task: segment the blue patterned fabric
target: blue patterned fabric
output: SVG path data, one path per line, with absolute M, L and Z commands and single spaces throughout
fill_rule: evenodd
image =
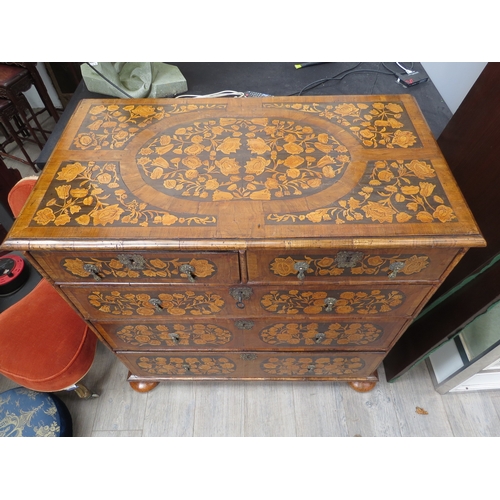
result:
M 0 437 L 72 437 L 72 420 L 68 409 L 58 397 L 49 393 L 42 393 L 25 388 L 19 387 L 7 391 L 0 394 Z

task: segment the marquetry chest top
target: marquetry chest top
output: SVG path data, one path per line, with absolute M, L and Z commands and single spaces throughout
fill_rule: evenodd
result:
M 480 232 L 412 95 L 370 95 L 209 99 L 84 100 L 76 107 L 28 202 L 5 242 L 6 249 L 136 248 L 181 249 L 189 248 L 234 250 L 252 247 L 335 247 L 420 245 L 468 247 L 485 245 Z

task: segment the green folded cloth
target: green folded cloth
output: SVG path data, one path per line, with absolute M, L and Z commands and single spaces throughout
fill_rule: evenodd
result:
M 109 62 L 107 63 L 85 63 L 81 65 L 82 76 L 89 91 L 121 98 L 149 98 L 172 97 L 187 91 L 187 83 L 179 69 L 175 66 L 160 62 Z

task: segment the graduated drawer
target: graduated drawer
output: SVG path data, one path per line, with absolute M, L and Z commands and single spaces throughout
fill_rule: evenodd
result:
M 322 353 L 306 351 L 299 353 L 285 352 L 232 352 L 196 353 L 180 351 L 175 353 L 131 353 L 117 352 L 118 356 L 129 369 L 132 375 L 140 379 L 168 380 L 177 379 L 196 379 L 200 380 L 231 379 L 302 380 L 306 379 L 317 380 L 355 380 L 372 375 L 382 361 L 385 354 L 381 352 L 348 352 Z
M 102 322 L 94 325 L 114 350 L 143 351 L 187 350 L 206 351 L 242 349 L 249 350 L 274 350 L 278 349 L 295 350 L 383 350 L 410 320 L 404 319 L 393 320 L 386 317 L 349 318 L 340 318 L 334 321 L 308 321 L 232 320 L 198 320 L 186 322 L 178 321 L 129 322 L 123 323 Z
M 96 252 L 78 253 L 62 252 L 37 252 L 34 256 L 40 265 L 51 277 L 56 282 L 126 283 L 130 282 L 145 283 L 236 283 L 240 282 L 239 258 L 236 252 L 127 252 Z
M 457 249 L 434 249 L 430 248 L 418 249 L 400 248 L 402 249 L 364 249 L 352 251 L 323 250 L 319 249 L 286 251 L 250 250 L 247 255 L 247 262 L 249 282 L 292 282 L 302 281 L 306 283 L 323 282 L 362 281 L 366 282 L 375 281 L 439 281 L 457 253 Z
M 99 321 L 112 319 L 162 318 L 190 320 L 204 318 L 227 318 L 246 319 L 264 317 L 277 319 L 287 317 L 331 318 L 339 316 L 353 317 L 383 315 L 405 317 L 411 316 L 431 290 L 431 286 L 404 285 L 395 283 L 376 286 L 336 286 L 266 287 L 262 286 L 248 287 L 181 287 L 172 285 L 154 286 L 111 286 L 107 285 L 77 286 L 65 285 L 61 287 L 85 318 Z

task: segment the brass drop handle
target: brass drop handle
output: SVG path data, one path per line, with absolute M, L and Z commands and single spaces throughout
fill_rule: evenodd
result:
M 330 297 L 328 297 L 324 299 L 325 309 L 326 312 L 332 312 L 334 304 L 337 302 L 337 299 Z
M 92 264 L 84 264 L 83 267 L 84 271 L 88 272 L 94 279 L 96 281 L 101 281 L 102 279 L 99 274 L 99 269 L 96 265 Z
M 161 307 L 162 302 L 160 299 L 156 299 L 152 298 L 153 299 L 149 299 L 149 303 L 153 305 L 155 309 L 156 312 L 161 312 L 162 310 L 162 305 Z
M 294 270 L 298 271 L 297 278 L 301 281 L 303 281 L 305 277 L 305 273 L 309 268 L 309 263 L 305 261 L 298 261 L 294 263 Z
M 321 332 L 319 332 L 314 338 L 315 343 L 319 344 L 320 343 L 324 340 L 325 340 L 326 336 L 325 333 Z
M 194 267 L 188 264 L 184 264 L 179 267 L 179 271 L 183 274 L 186 274 L 188 278 L 189 282 L 195 282 L 195 274 L 194 276 L 195 269 Z
M 245 308 L 244 300 L 248 300 L 251 296 L 253 292 L 251 288 L 247 287 L 239 287 L 235 288 L 231 288 L 229 292 L 232 297 L 236 300 L 236 306 L 241 309 Z
M 184 363 L 183 362 L 182 367 L 186 372 L 189 372 L 191 369 L 190 365 L 186 363 Z
M 316 368 L 314 364 L 311 364 L 307 366 L 307 371 L 310 372 L 314 372 L 315 368 Z
M 178 344 L 180 342 L 180 338 L 179 334 L 175 333 L 170 333 L 169 335 L 171 339 L 174 344 Z
M 398 272 L 402 270 L 404 268 L 405 264 L 402 262 L 394 262 L 389 265 L 389 270 L 391 271 L 388 275 L 389 278 L 392 279 L 396 278 Z

